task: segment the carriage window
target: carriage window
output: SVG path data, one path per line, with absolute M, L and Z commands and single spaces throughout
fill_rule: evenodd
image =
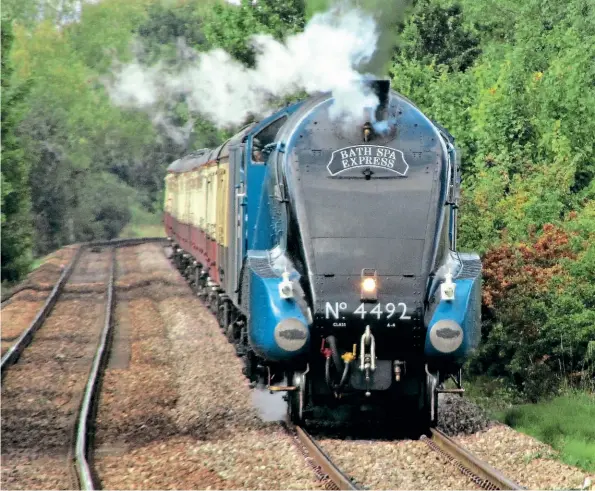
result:
M 287 119 L 287 115 L 284 115 L 271 123 L 254 136 L 252 140 L 252 161 L 255 163 L 265 163 L 266 158 L 263 152 L 264 147 L 269 144 L 274 142 L 276 135 Z

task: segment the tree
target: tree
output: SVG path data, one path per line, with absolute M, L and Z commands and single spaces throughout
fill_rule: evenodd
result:
M 166 167 L 181 150 L 166 138 L 158 135 L 146 115 L 112 106 L 100 79 L 112 63 L 114 54 L 130 58 L 129 50 L 134 28 L 145 18 L 144 1 L 106 0 L 97 4 L 84 4 L 81 13 L 81 22 L 68 24 L 59 29 L 49 21 L 39 22 L 31 31 L 21 25 L 16 31 L 15 58 L 17 78 L 32 80 L 30 93 L 17 129 L 29 172 L 35 230 L 35 254 L 44 254 L 69 242 L 112 237 L 121 230 L 130 214 L 129 208 L 134 205 L 156 212 L 161 205 L 162 178 Z M 135 199 L 118 199 L 122 193 Z M 109 202 L 99 197 L 111 196 Z M 138 191 L 130 192 L 133 185 Z
M 468 69 L 481 52 L 479 45 L 479 40 L 473 32 L 465 25 L 462 8 L 459 4 L 444 6 L 439 4 L 434 0 L 418 0 L 411 15 L 407 20 L 400 41 L 399 52 L 406 60 L 416 60 L 425 64 L 433 63 L 446 66 L 452 71 L 464 71 Z
M 30 213 L 30 194 L 28 184 L 28 176 L 29 170 L 16 132 L 16 128 L 22 116 L 22 107 L 26 94 L 26 85 L 14 86 L 13 69 L 11 58 L 11 50 L 14 39 L 11 22 L 3 16 L 1 23 L 1 54 L 2 66 L 1 81 L 2 93 L 1 112 L 2 126 L 1 130 L 2 140 L 1 150 L 2 158 L 1 183 L 1 222 L 2 226 L 1 245 L 1 281 L 17 281 L 28 269 L 31 261 L 32 229 Z
M 526 2 L 458 0 L 458 6 L 447 0 L 420 0 L 405 23 L 400 47 L 391 70 L 394 87 L 416 102 L 425 113 L 445 126 L 455 137 L 463 158 L 463 183 L 460 220 L 460 246 L 478 251 L 484 255 L 484 339 L 479 354 L 471 365 L 472 371 L 504 377 L 531 400 L 558 386 L 564 378 L 570 381 L 594 372 L 586 363 L 588 345 L 595 335 L 594 268 L 595 218 L 593 206 L 595 199 L 593 135 L 595 131 L 595 64 L 595 9 L 589 0 L 552 1 L 530 0 Z
M 256 3 L 249 0 L 243 0 L 239 6 L 221 3 L 215 4 L 205 17 L 203 29 L 204 34 L 211 47 L 222 48 L 247 66 L 253 66 L 255 59 L 255 51 L 248 41 L 253 34 L 269 34 L 277 39 L 281 39 L 287 35 L 302 30 L 304 26 L 305 6 L 303 0 L 288 0 L 284 2 L 279 2 L 275 0 L 262 0 Z

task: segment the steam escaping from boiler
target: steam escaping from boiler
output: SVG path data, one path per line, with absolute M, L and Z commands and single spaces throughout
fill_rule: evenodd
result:
M 137 62 L 121 66 L 115 71 L 115 77 L 106 83 L 112 100 L 116 105 L 144 109 L 162 126 L 168 122 L 163 115 L 182 100 L 187 103 L 191 116 L 203 116 L 220 128 L 232 128 L 243 124 L 249 117 L 266 117 L 284 98 L 303 91 L 311 94 L 330 91 L 335 99 L 329 111 L 332 118 L 352 123 L 363 122 L 364 108 L 376 109 L 378 98 L 365 81 L 371 77 L 362 75 L 357 69 L 371 61 L 377 47 L 379 33 L 372 15 L 356 8 L 345 9 L 339 6 L 324 13 L 316 14 L 307 24 L 304 31 L 290 36 L 282 43 L 269 35 L 259 34 L 250 39 L 256 53 L 254 68 L 248 68 L 220 49 L 200 53 L 180 42 L 178 48 L 178 70 L 159 64 L 149 67 Z

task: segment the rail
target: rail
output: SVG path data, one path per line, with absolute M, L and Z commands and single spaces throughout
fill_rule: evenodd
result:
M 333 463 L 331 459 L 317 443 L 309 433 L 303 428 L 297 426 L 293 428 L 299 441 L 306 449 L 310 459 L 320 468 L 321 472 L 319 476 L 323 481 L 327 481 L 326 489 L 351 490 L 359 490 L 363 488 L 356 484 Z
M 114 296 L 116 253 L 112 248 L 112 254 L 109 278 L 108 282 L 104 324 L 99 343 L 89 375 L 79 413 L 76 430 L 75 451 L 75 466 L 81 489 L 89 490 L 96 489 L 96 481 L 90 467 L 87 457 L 88 457 L 90 429 L 92 425 L 97 407 L 98 397 L 102 370 L 105 366 L 109 357 L 111 343 L 113 331 L 113 324 L 112 319 L 115 301 Z
M 43 306 L 39 311 L 34 319 L 2 357 L 1 362 L 1 377 L 4 377 L 7 369 L 18 360 L 23 351 L 30 343 L 35 333 L 42 325 L 54 306 L 79 259 L 84 248 L 80 247 L 60 276 L 45 302 Z
M 430 447 L 443 455 L 457 466 L 461 472 L 469 477 L 477 484 L 484 489 L 491 490 L 518 490 L 525 489 L 488 464 L 480 460 L 450 438 L 438 429 L 431 428 L 431 438 L 423 437 Z

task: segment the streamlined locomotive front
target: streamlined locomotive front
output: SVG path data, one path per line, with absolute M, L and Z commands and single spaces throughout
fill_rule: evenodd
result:
M 328 109 L 332 101 L 326 100 L 305 109 L 289 138 L 282 185 L 286 187 L 293 226 L 288 241 L 288 255 L 295 265 L 299 265 L 300 281 L 312 310 L 311 339 L 320 339 L 321 343 L 312 342 L 308 370 L 312 398 L 355 392 L 367 397 L 391 389 L 414 396 L 423 396 L 430 375 L 437 384 L 438 377 L 428 369 L 426 340 L 436 307 L 442 300 L 435 287 L 447 280 L 452 284 L 452 274 L 460 269 L 460 261 L 452 257 L 454 234 L 453 214 L 448 202 L 454 166 L 448 143 L 433 123 L 408 101 L 395 95 L 385 100 L 383 124 L 343 127 L 331 121 Z M 454 321 L 438 334 L 453 345 L 448 363 L 456 362 L 471 345 L 459 323 Z M 438 339 L 438 353 L 443 340 Z

